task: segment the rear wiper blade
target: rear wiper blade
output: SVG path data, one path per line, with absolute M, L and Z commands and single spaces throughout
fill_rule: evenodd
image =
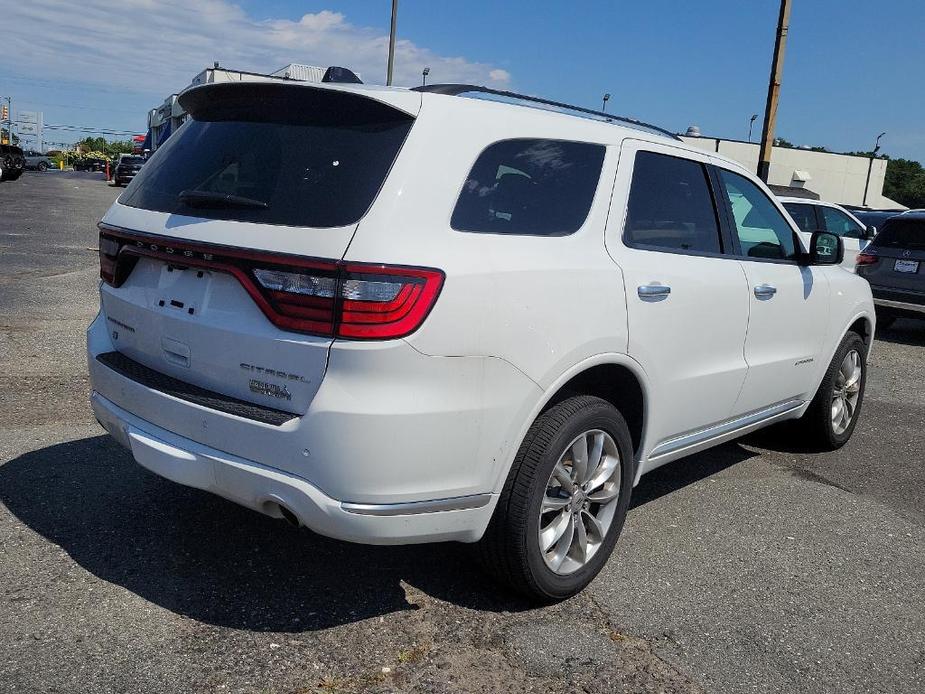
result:
M 269 209 L 269 204 L 263 201 L 246 197 L 215 192 L 194 190 L 184 190 L 178 194 L 178 199 L 189 206 L 206 208 L 217 207 L 234 207 L 264 209 Z

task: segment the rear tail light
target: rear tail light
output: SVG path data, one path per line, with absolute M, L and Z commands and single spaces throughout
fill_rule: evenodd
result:
M 871 265 L 877 263 L 879 259 L 876 255 L 870 253 L 860 252 L 856 257 L 856 267 Z
M 104 236 L 101 232 L 99 242 L 100 272 L 101 279 L 110 284 L 114 284 L 114 279 L 117 256 L 121 245 L 116 239 Z
M 321 260 L 197 244 L 158 237 L 146 237 L 101 226 L 100 241 L 101 279 L 117 287 L 124 281 L 139 256 L 155 257 L 176 266 L 205 267 L 234 275 L 272 323 L 283 329 L 317 335 L 370 340 L 393 339 L 408 335 L 420 327 L 435 303 L 443 284 L 444 273 L 436 269 Z

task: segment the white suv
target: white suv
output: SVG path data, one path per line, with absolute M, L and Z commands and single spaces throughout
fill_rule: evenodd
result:
M 857 255 L 860 251 L 864 250 L 876 233 L 876 228 L 866 226 L 848 210 L 833 203 L 808 199 L 782 196 L 778 199 L 796 223 L 805 241 L 809 242 L 812 232 L 816 230 L 826 230 L 843 238 L 844 254 L 842 266 L 854 272 Z
M 839 237 L 819 232 L 808 254 L 783 209 L 756 178 L 733 162 L 691 147 L 652 126 L 550 110 L 501 92 L 468 99 L 462 86 L 406 90 L 356 85 L 235 83 L 194 87 L 179 97 L 191 117 L 153 156 L 100 223 L 101 311 L 87 332 L 92 406 L 101 424 L 148 470 L 332 537 L 364 543 L 480 542 L 488 568 L 512 586 L 540 600 L 560 599 L 580 591 L 606 563 L 621 530 L 633 487 L 643 474 L 661 465 L 781 420 L 801 418 L 805 433 L 821 447 L 837 448 L 850 438 L 860 410 L 875 318 L 868 282 L 837 267 L 842 249 Z

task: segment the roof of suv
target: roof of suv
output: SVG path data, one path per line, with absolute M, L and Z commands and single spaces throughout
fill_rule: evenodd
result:
M 505 109 L 513 116 L 529 110 L 531 117 L 545 119 L 565 126 L 569 123 L 582 126 L 583 136 L 575 139 L 583 139 L 594 132 L 594 139 L 603 144 L 614 143 L 627 138 L 668 145 L 677 149 L 701 155 L 706 155 L 730 169 L 741 172 L 752 173 L 738 162 L 726 156 L 699 148 L 682 141 L 666 129 L 613 115 L 614 121 L 604 120 L 609 114 L 601 114 L 591 119 L 588 114 L 598 114 L 588 109 L 581 109 L 577 112 L 570 112 L 576 107 L 552 108 L 529 103 L 534 98 L 507 92 L 500 93 L 521 97 L 522 101 L 504 101 L 496 99 L 476 98 L 435 91 L 367 84 L 302 82 L 293 80 L 276 83 L 252 82 L 211 83 L 190 87 L 177 95 L 181 103 L 207 90 L 235 88 L 242 89 L 271 86 L 282 89 L 292 88 L 326 90 L 352 93 L 375 100 L 415 117 L 419 114 L 425 100 L 457 100 L 470 106 L 474 103 L 483 105 L 485 109 Z M 478 89 L 490 93 L 501 90 Z M 571 139 L 564 132 L 563 139 Z

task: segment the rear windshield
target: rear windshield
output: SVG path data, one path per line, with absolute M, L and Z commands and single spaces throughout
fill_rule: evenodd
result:
M 119 161 L 119 163 L 126 164 L 143 164 L 146 160 L 142 157 L 137 157 L 133 156 L 131 157 L 122 157 Z
M 898 216 L 892 218 L 885 224 L 873 243 L 874 246 L 920 251 L 925 251 L 925 217 L 913 218 Z
M 317 228 L 346 226 L 357 222 L 366 212 L 383 184 L 413 122 L 412 117 L 389 106 L 355 94 L 290 85 L 252 84 L 215 86 L 194 90 L 179 99 L 192 117 L 158 149 L 119 199 L 124 205 L 197 217 Z

